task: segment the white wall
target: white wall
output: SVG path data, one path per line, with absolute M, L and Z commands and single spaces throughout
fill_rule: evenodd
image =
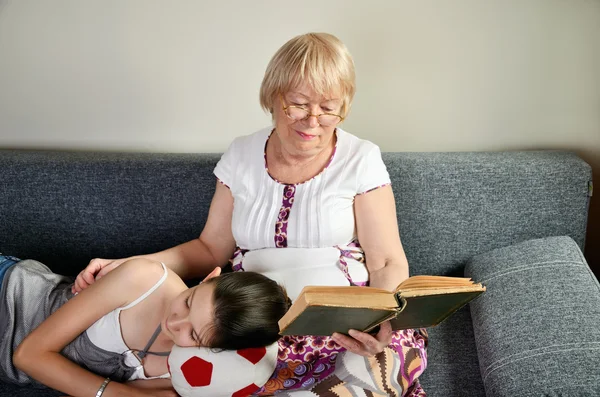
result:
M 358 77 L 358 90 L 351 114 L 343 128 L 379 144 L 384 151 L 442 151 L 535 148 L 567 148 L 576 150 L 600 172 L 600 0 L 492 0 L 286 1 L 66 0 L 0 0 L 0 147 L 88 148 L 114 150 L 186 152 L 223 151 L 235 136 L 249 133 L 269 123 L 270 118 L 258 107 L 258 89 L 266 65 L 277 48 L 294 35 L 310 31 L 328 31 L 342 38 L 354 55 Z M 600 225 L 600 208 L 592 207 L 596 215 Z
M 313 1 L 228 1 L 216 2 L 194 1 L 0 0 L 0 145 L 167 151 L 223 151 L 232 138 L 266 125 L 270 120 L 258 106 L 257 92 L 267 62 L 278 47 L 294 35 L 309 31 L 329 31 L 339 36 L 354 54 L 358 76 L 358 92 L 346 129 L 379 143 L 385 150 L 431 151 L 446 150 L 477 150 L 549 146 L 600 147 L 600 1 L 582 0 L 363 1 L 353 4 L 345 0 Z

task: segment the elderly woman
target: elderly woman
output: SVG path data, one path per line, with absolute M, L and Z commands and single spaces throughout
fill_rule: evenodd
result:
M 263 108 L 271 113 L 274 125 L 234 140 L 215 168 L 217 182 L 206 225 L 198 238 L 167 250 L 143 257 L 166 263 L 183 278 L 206 275 L 214 266 L 223 266 L 229 259 L 235 271 L 250 270 L 262 273 L 285 285 L 292 300 L 305 285 L 365 285 L 392 290 L 408 276 L 408 265 L 399 236 L 394 199 L 389 177 L 378 146 L 342 130 L 339 126 L 348 114 L 355 91 L 355 74 L 353 60 L 344 44 L 331 34 L 310 33 L 293 38 L 280 48 L 269 63 L 260 89 L 260 101 Z M 392 331 L 388 322 L 374 335 L 351 330 L 350 335 L 335 334 L 330 337 L 284 337 L 279 342 L 279 361 L 273 378 L 256 394 L 270 394 L 277 390 L 310 389 L 319 395 L 319 381 L 327 377 L 328 388 L 336 385 L 332 379 L 338 353 L 346 350 L 356 355 L 367 357 L 373 371 L 387 370 L 387 376 L 377 375 L 380 383 L 373 387 L 385 395 L 424 395 L 417 378 L 426 366 L 426 333 L 416 330 Z M 125 260 L 94 259 L 78 277 L 75 290 L 84 288 Z M 391 373 L 393 366 L 381 364 L 391 355 L 397 360 L 396 373 Z M 352 387 L 350 379 L 340 380 L 338 387 Z

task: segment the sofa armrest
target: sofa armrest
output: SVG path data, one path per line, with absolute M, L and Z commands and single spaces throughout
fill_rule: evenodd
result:
M 482 379 L 487 397 L 538 395 L 600 395 L 600 294 L 600 286 L 587 264 L 577 244 L 570 237 L 551 237 L 533 240 L 494 250 L 471 259 L 465 269 L 465 275 L 487 286 L 487 292 L 470 304 L 473 325 Z

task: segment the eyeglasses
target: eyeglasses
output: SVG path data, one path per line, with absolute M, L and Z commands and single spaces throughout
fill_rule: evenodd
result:
M 286 107 L 283 97 L 281 97 L 282 105 L 283 110 L 289 119 L 295 121 L 302 121 L 307 119 L 312 116 L 316 117 L 319 124 L 324 127 L 333 126 L 338 124 L 345 118 L 339 115 L 330 113 L 325 113 L 317 115 L 311 113 L 305 108 L 300 106 L 292 105 Z

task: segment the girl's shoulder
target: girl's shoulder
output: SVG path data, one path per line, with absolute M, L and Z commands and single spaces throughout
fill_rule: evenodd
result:
M 142 258 L 136 258 L 125 262 L 118 267 L 119 273 L 119 278 L 122 286 L 126 286 L 129 290 L 128 296 L 135 297 L 148 291 L 153 291 L 170 279 L 181 280 L 175 273 L 171 271 L 162 263 Z
M 130 277 L 131 282 L 141 282 L 143 283 L 161 276 L 168 272 L 166 266 L 160 262 L 155 261 L 143 258 L 135 258 L 122 263 L 119 267 L 121 271 L 121 277 Z

